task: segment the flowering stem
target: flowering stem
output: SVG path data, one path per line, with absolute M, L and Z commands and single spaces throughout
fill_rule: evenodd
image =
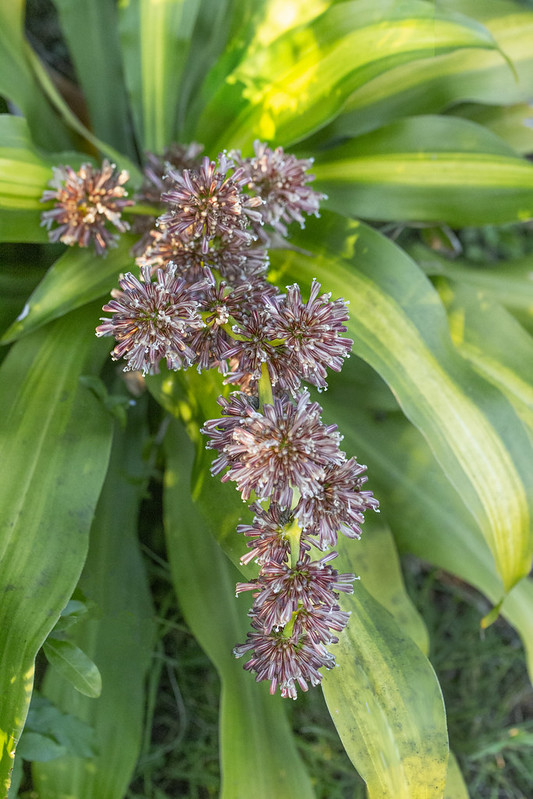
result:
M 289 540 L 290 544 L 291 568 L 295 568 L 296 565 L 299 559 L 300 551 L 300 539 L 302 531 L 297 521 L 295 519 L 290 527 L 285 530 L 285 537 Z
M 273 395 L 271 382 L 269 373 L 267 363 L 263 363 L 261 367 L 261 375 L 258 386 L 259 398 L 259 406 L 261 411 L 265 404 L 273 405 Z

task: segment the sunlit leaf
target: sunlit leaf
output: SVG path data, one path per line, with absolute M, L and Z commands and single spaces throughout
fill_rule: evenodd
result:
M 349 756 L 367 785 L 369 799 L 416 799 L 442 796 L 445 782 L 448 750 L 444 704 L 437 679 L 428 661 L 413 642 L 402 634 L 390 615 L 367 593 L 362 585 L 356 585 L 353 594 L 342 599 L 342 607 L 353 611 L 349 623 L 335 647 L 335 655 L 339 668 L 324 675 L 324 693 L 330 713 Z M 356 564 L 355 546 L 342 540 L 339 544 L 341 556 L 337 567 L 343 569 Z
M 329 417 L 338 419 L 345 435 L 346 446 L 355 450 L 368 466 L 372 488 L 381 501 L 381 513 L 390 524 L 401 552 L 409 552 L 459 577 L 477 588 L 494 604 L 502 597 L 502 583 L 487 545 L 464 503 L 462 492 L 457 493 L 446 478 L 419 432 L 397 413 L 380 413 L 378 417 L 353 401 L 353 386 L 344 380 L 338 380 L 322 401 Z M 530 675 L 533 681 L 533 580 L 524 577 L 505 597 L 501 614 L 519 631 L 526 650 Z M 352 365 L 347 363 L 344 372 L 352 372 Z
M 493 40 L 483 27 L 464 17 L 443 13 L 432 4 L 411 0 L 393 5 L 387 0 L 357 0 L 334 4 L 309 25 L 290 31 L 267 46 L 247 53 L 205 109 L 198 123 L 198 131 L 205 131 L 203 139 L 212 151 L 230 146 L 248 149 L 255 137 L 285 145 L 303 138 L 326 123 L 339 112 L 345 101 L 356 88 L 404 61 L 414 62 L 427 56 L 459 48 L 494 48 Z
M 526 102 L 530 99 L 533 79 L 533 53 L 531 47 L 531 38 L 533 34 L 533 11 L 522 4 L 500 0 L 439 0 L 438 6 L 443 11 L 460 12 L 480 21 L 493 36 L 500 49 L 464 50 L 428 57 L 419 62 L 413 61 L 401 65 L 367 83 L 356 90 L 347 102 L 343 112 L 324 133 L 325 137 L 355 135 L 383 125 L 395 119 L 414 114 L 438 112 L 456 103 L 466 101 L 493 105 Z M 501 54 L 505 54 L 512 64 L 512 69 Z

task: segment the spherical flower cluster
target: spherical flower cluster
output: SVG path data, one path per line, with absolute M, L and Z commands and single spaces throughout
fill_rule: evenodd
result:
M 231 157 L 242 170 L 250 192 L 262 198 L 263 203 L 260 209 L 263 224 L 270 226 L 284 238 L 287 234 L 287 225 L 296 220 L 303 228 L 305 223 L 304 213 L 318 215 L 320 202 L 326 196 L 311 189 L 307 184 L 315 178 L 307 172 L 313 164 L 313 159 L 298 159 L 294 155 L 285 153 L 282 147 L 278 147 L 273 150 L 257 140 L 254 143 L 255 156 L 250 158 L 242 158 L 239 152 L 232 152 Z M 265 240 L 269 239 L 268 234 L 264 234 Z
M 109 225 L 113 226 L 121 233 L 129 229 L 129 224 L 121 219 L 121 210 L 134 202 L 126 199 L 127 195 L 124 185 L 129 178 L 128 171 L 117 172 L 115 166 L 104 160 L 101 170 L 97 170 L 89 163 L 83 164 L 77 172 L 71 166 L 58 166 L 53 169 L 53 177 L 49 184 L 52 188 L 43 193 L 41 202 L 56 201 L 53 208 L 43 212 L 41 224 L 47 227 L 49 238 L 52 242 L 60 241 L 70 246 L 77 244 L 82 247 L 87 247 L 93 241 L 97 254 L 102 255 L 107 248 L 116 244 L 117 235 L 109 231 Z
M 202 327 L 204 323 L 198 313 L 198 304 L 194 296 L 195 291 L 205 287 L 199 283 L 191 287 L 182 279 L 176 276 L 171 268 L 166 271 L 158 270 L 155 282 L 151 280 L 150 269 L 142 269 L 142 282 L 129 272 L 119 280 L 121 290 L 113 290 L 112 299 L 102 310 L 115 314 L 112 319 L 102 318 L 103 323 L 95 329 L 98 336 L 113 335 L 118 342 L 111 356 L 116 360 L 123 357 L 127 363 L 126 370 L 138 370 L 147 375 L 159 372 L 159 362 L 164 358 L 169 369 L 179 369 L 193 362 L 195 354 L 186 341 L 190 331 Z
M 161 196 L 162 201 L 170 205 L 170 210 L 161 216 L 160 222 L 173 236 L 181 236 L 186 240 L 195 239 L 201 241 L 201 249 L 203 256 L 208 253 L 210 243 L 218 236 L 224 241 L 231 242 L 236 239 L 246 245 L 250 244 L 254 238 L 250 230 L 250 220 L 261 221 L 261 214 L 254 209 L 263 202 L 257 197 L 247 197 L 241 190 L 245 182 L 242 169 L 229 174 L 230 162 L 221 154 L 218 165 L 206 157 L 199 171 L 185 169 L 181 171 L 169 169 L 169 177 L 174 180 L 174 186 Z
M 291 698 L 322 680 L 321 668 L 333 668 L 336 660 L 326 647 L 336 643 L 350 616 L 339 604 L 339 595 L 353 592 L 354 574 L 339 574 L 331 564 L 337 552 L 313 556 L 336 545 L 338 533 L 358 539 L 365 511 L 379 507 L 371 492 L 363 490 L 365 467 L 339 449 L 342 438 L 335 425 L 323 424 L 321 406 L 311 398 L 303 382 L 325 389 L 328 369 L 339 371 L 353 342 L 344 336 L 348 316 L 345 302 L 322 292 L 320 283 L 313 279 L 307 301 L 296 284 L 281 292 L 267 280 L 268 253 L 265 245 L 286 234 L 290 221 L 304 222 L 304 214 L 317 213 L 321 195 L 308 188 L 310 162 L 255 142 L 255 158 L 243 159 L 237 152 L 198 162 L 198 145 L 184 152 L 165 153 L 165 172 L 160 161 L 150 155 L 145 177 L 167 208 L 137 250 L 141 279 L 127 273 L 103 310 L 112 315 L 102 319 L 96 334 L 116 338 L 112 358 L 125 358 L 126 368 L 154 374 L 163 360 L 171 370 L 195 365 L 199 371 L 216 368 L 237 391 L 218 400 L 222 417 L 206 421 L 202 430 L 216 454 L 211 471 L 225 482 L 234 482 L 244 501 L 252 500 L 253 522 L 237 527 L 249 543 L 242 564 L 258 563 L 258 577 L 237 585 L 237 594 L 252 591 L 251 626 L 246 642 L 235 647 L 235 656 L 250 655 L 243 668 L 270 682 L 270 691 Z M 178 156 L 191 158 L 189 163 L 180 162 Z

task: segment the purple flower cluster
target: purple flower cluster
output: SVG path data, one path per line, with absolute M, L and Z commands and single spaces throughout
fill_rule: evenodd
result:
M 129 225 L 121 219 L 122 208 L 134 204 L 131 200 L 124 199 L 128 196 L 124 186 L 129 178 L 128 172 L 124 170 L 118 173 L 113 165 L 104 160 L 101 170 L 97 170 L 89 163 L 83 164 L 77 172 L 71 166 L 58 166 L 53 169 L 53 177 L 48 184 L 52 187 L 43 193 L 42 202 L 55 201 L 53 208 L 42 213 L 41 224 L 47 227 L 50 241 L 60 241 L 70 246 L 77 244 L 82 247 L 87 247 L 93 241 L 97 254 L 103 255 L 107 248 L 116 244 L 117 235 L 109 231 L 109 225 L 113 226 L 121 233 L 129 229 Z
M 210 438 L 207 446 L 217 452 L 211 471 L 225 482 L 234 482 L 244 501 L 252 500 L 253 522 L 237 528 L 249 542 L 242 564 L 258 563 L 258 578 L 237 585 L 237 594 L 251 590 L 254 599 L 250 612 L 252 632 L 234 651 L 236 656 L 251 655 L 243 668 L 255 672 L 257 680 L 269 679 L 271 692 L 295 699 L 298 685 L 303 690 L 321 681 L 321 667 L 332 668 L 336 660 L 326 647 L 336 642 L 350 615 L 339 606 L 339 594 L 353 592 L 354 574 L 340 574 L 330 565 L 337 555 L 333 550 L 313 558 L 312 552 L 325 552 L 335 545 L 338 533 L 357 539 L 366 510 L 379 507 L 371 492 L 363 490 L 365 467 L 339 449 L 342 439 L 335 425 L 323 424 L 322 409 L 301 383 L 325 389 L 328 369 L 339 371 L 353 344 L 344 335 L 348 316 L 345 302 L 321 291 L 321 284 L 313 280 L 306 300 L 296 283 L 282 293 L 267 280 L 268 247 L 286 235 L 289 222 L 304 223 L 304 214 L 317 214 L 321 195 L 309 188 L 311 162 L 255 142 L 255 156 L 243 159 L 239 153 L 220 154 L 217 160 L 199 159 L 200 145 L 169 149 L 161 160 L 151 155 L 145 171 L 144 197 L 166 208 L 135 250 L 141 278 L 126 273 L 104 309 L 109 314 L 97 328 L 97 335 L 115 337 L 114 359 L 124 358 L 127 370 L 156 373 L 162 360 L 173 370 L 195 366 L 199 371 L 216 368 L 237 391 L 218 400 L 222 417 L 206 421 L 202 431 Z

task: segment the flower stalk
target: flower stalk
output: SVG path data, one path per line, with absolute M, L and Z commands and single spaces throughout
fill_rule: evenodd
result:
M 176 160 L 163 167 L 150 155 L 141 202 L 161 202 L 165 209 L 135 249 L 141 280 L 128 273 L 103 309 L 110 314 L 97 328 L 97 335 L 114 337 L 117 342 L 111 357 L 126 360 L 125 369 L 156 374 L 163 359 L 170 369 L 217 369 L 236 390 L 228 397 L 218 397 L 222 417 L 206 421 L 202 429 L 216 455 L 210 471 L 224 482 L 234 482 L 244 502 L 252 499 L 253 521 L 236 529 L 248 539 L 248 552 L 241 557 L 242 564 L 258 563 L 257 577 L 236 587 L 237 594 L 252 591 L 251 628 L 246 641 L 233 649 L 236 656 L 251 655 L 243 668 L 270 682 L 270 691 L 292 698 L 323 678 L 320 669 L 334 667 L 336 658 L 329 650 L 350 617 L 339 605 L 340 593 L 352 593 L 355 574 L 339 574 L 332 565 L 338 533 L 357 539 L 365 511 L 379 507 L 371 492 L 362 490 L 365 467 L 339 449 L 342 438 L 336 426 L 322 423 L 322 409 L 302 384 L 307 382 L 320 390 L 327 386 L 327 369 L 339 371 L 353 344 L 343 336 L 348 315 L 345 302 L 322 292 L 319 282 L 313 279 L 306 302 L 296 283 L 282 293 L 267 280 L 268 245 L 286 235 L 292 220 L 304 225 L 304 214 L 317 213 L 321 195 L 310 188 L 309 162 L 256 142 L 253 158 L 242 158 L 240 153 L 220 154 L 217 160 L 199 159 L 200 147 L 175 149 Z M 177 155 L 190 159 L 180 164 Z

